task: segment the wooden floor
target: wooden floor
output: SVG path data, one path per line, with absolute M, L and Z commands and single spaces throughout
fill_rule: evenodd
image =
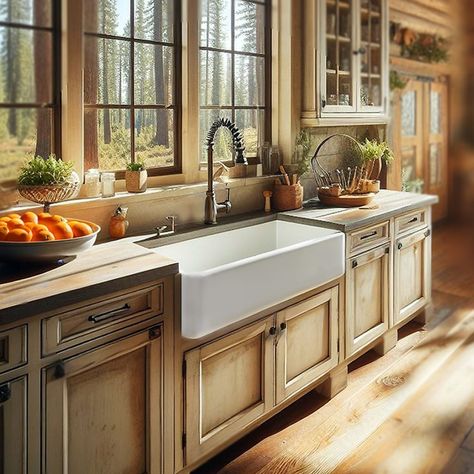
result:
M 396 473 L 404 474 L 427 473 L 474 473 L 474 232 L 454 225 L 444 225 L 434 230 L 433 247 L 433 283 L 434 317 L 426 328 L 412 322 L 400 330 L 397 347 L 382 358 L 370 352 L 350 366 L 348 388 L 329 401 L 314 393 L 310 393 L 199 469 L 199 473 L 281 474 L 286 473 Z

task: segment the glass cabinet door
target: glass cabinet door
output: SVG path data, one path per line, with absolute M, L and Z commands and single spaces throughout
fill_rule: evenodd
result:
M 383 88 L 385 77 L 383 77 L 384 69 L 385 42 L 383 40 L 383 36 L 386 32 L 384 27 L 385 11 L 385 5 L 383 0 L 360 0 L 360 45 L 356 53 L 359 58 L 360 79 L 359 96 L 360 111 L 377 111 L 383 109 L 384 92 Z
M 323 112 L 350 112 L 355 110 L 355 93 L 353 49 L 354 30 L 353 26 L 354 8 L 352 0 L 324 0 L 325 24 L 324 46 L 325 50 L 325 75 L 322 79 L 323 85 L 322 104 Z

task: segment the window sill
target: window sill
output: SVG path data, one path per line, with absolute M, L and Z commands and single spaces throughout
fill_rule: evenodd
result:
M 205 193 L 207 189 L 207 182 L 200 182 L 200 183 L 169 185 L 148 188 L 145 192 L 141 193 L 116 192 L 115 196 L 107 198 L 78 198 L 53 205 L 53 209 L 56 208 L 64 214 L 70 209 L 90 209 L 113 205 L 118 206 L 120 205 L 125 206 L 130 203 L 136 203 L 169 198 L 174 198 L 182 196 L 196 195 Z M 228 182 L 229 188 L 233 189 L 247 186 L 251 186 L 269 182 L 274 180 L 274 176 L 264 176 L 260 177 L 230 178 Z M 40 209 L 39 205 L 30 203 L 22 200 L 19 204 L 8 210 L 3 211 L 5 214 L 12 211 L 24 212 L 30 209 Z M 224 183 L 216 183 L 216 191 L 224 189 Z

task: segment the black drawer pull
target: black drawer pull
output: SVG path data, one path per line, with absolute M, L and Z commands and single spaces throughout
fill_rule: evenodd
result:
M 352 267 L 353 269 L 357 267 L 358 265 L 358 264 L 357 260 L 353 260 L 355 261 L 352 261 Z
M 402 243 L 398 243 L 397 247 L 400 251 L 402 249 L 403 245 Z
M 409 224 L 414 223 L 418 221 L 418 217 L 413 217 L 412 219 L 407 222 L 407 224 Z
M 0 403 L 4 403 L 11 399 L 11 391 L 10 384 L 6 383 L 8 384 L 1 385 L 0 388 Z
M 59 362 L 58 362 L 54 368 L 54 370 L 53 375 L 55 379 L 59 379 L 64 377 L 65 375 L 65 367 L 63 362 L 61 361 Z
M 97 323 L 102 322 L 108 319 L 124 315 L 129 311 L 131 307 L 128 303 L 126 303 L 120 308 L 107 312 L 97 315 L 93 315 L 88 318 L 88 320 L 94 323 Z
M 361 235 L 360 240 L 362 240 L 372 237 L 376 236 L 379 233 L 376 231 L 374 231 L 370 233 L 362 236 Z

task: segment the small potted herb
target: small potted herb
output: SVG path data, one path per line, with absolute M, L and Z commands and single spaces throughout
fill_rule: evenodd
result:
M 366 139 L 364 143 L 361 146 L 362 157 L 363 165 L 366 169 L 365 178 L 361 183 L 361 191 L 366 192 L 378 192 L 380 189 L 380 181 L 378 180 L 383 164 L 389 165 L 394 159 L 393 152 L 386 142 L 379 142 L 376 140 L 372 140 Z
M 126 186 L 126 190 L 131 193 L 141 193 L 146 191 L 147 187 L 147 171 L 143 162 L 138 161 L 136 162 L 127 164 L 125 175 Z
M 35 156 L 29 160 L 21 167 L 18 178 L 18 191 L 24 197 L 34 202 L 40 203 L 44 205 L 45 209 L 49 208 L 49 204 L 62 201 L 74 197 L 79 189 L 79 178 L 77 174 L 73 169 L 73 164 L 56 158 L 54 155 L 50 155 L 47 159 L 40 156 Z

